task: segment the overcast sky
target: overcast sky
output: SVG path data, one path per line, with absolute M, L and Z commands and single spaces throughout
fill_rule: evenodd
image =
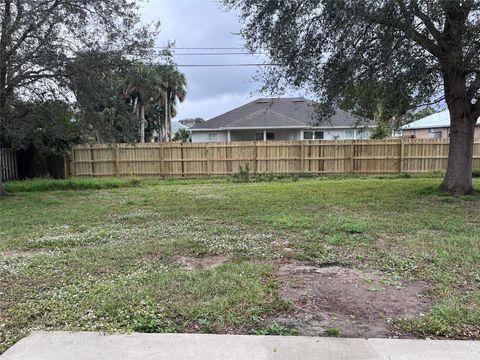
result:
M 161 33 L 157 41 L 157 46 L 163 46 L 169 41 L 175 41 L 178 48 L 187 47 L 242 47 L 244 43 L 241 37 L 235 34 L 240 31 L 240 25 L 237 15 L 227 11 L 214 1 L 202 0 L 151 0 L 147 3 L 142 5 L 142 13 L 145 21 L 161 20 Z M 188 83 L 188 93 L 186 101 L 179 106 L 179 112 L 176 120 L 192 117 L 200 117 L 207 119 L 223 113 L 261 96 L 258 92 L 260 85 L 252 80 L 257 71 L 257 67 L 214 67 L 210 68 L 196 67 L 181 67 L 180 70 L 185 73 Z M 178 50 L 175 59 L 178 64 L 225 64 L 260 63 L 264 61 L 261 55 L 192 56 L 183 56 L 179 54 L 214 52 L 242 52 L 242 50 Z

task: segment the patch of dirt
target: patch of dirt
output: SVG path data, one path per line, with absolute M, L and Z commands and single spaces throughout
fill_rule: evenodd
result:
M 335 328 L 341 330 L 342 336 L 351 337 L 402 337 L 403 334 L 396 333 L 389 323 L 392 319 L 406 319 L 421 316 L 429 309 L 430 301 L 426 295 L 428 288 L 424 283 L 393 279 L 376 272 L 368 272 L 343 267 L 336 263 L 328 263 L 321 267 L 300 264 L 284 263 L 279 266 L 278 275 L 282 283 L 281 293 L 284 298 L 290 300 L 294 305 L 294 310 L 291 314 L 270 320 L 281 324 L 297 328 L 302 335 L 316 336 L 323 335 L 328 329 Z
M 19 251 L 11 250 L 13 251 L 0 252 L 0 257 L 9 258 L 14 258 L 31 257 L 31 256 L 47 254 L 50 252 L 45 250 L 29 251 Z
M 199 270 L 204 269 L 213 269 L 221 265 L 226 262 L 227 258 L 223 256 L 207 256 L 198 258 L 192 257 L 179 257 L 174 261 L 180 265 L 182 269 L 189 271 Z

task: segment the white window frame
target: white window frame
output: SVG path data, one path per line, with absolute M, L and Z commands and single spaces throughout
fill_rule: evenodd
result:
M 211 142 L 218 142 L 218 133 L 209 133 L 208 136 L 208 141 Z
M 442 130 L 434 129 L 429 129 L 428 134 L 428 138 L 431 139 L 441 139 L 443 138 L 443 134 Z
M 344 135 L 345 139 L 348 140 L 365 140 L 369 138 L 369 131 L 365 129 L 366 130 L 345 130 Z M 353 137 L 349 137 L 348 138 L 347 133 L 353 133 Z
M 321 130 L 306 130 L 308 131 L 303 131 L 303 139 L 306 140 L 324 140 L 325 136 L 325 132 Z M 310 139 L 306 139 L 305 136 L 306 133 L 312 133 L 312 138 Z M 316 133 L 322 133 L 322 138 L 318 139 L 316 135 Z
M 355 140 L 356 135 L 356 131 L 354 130 L 345 130 L 344 135 L 345 139 L 348 140 Z M 347 133 L 352 133 L 352 136 L 347 136 Z

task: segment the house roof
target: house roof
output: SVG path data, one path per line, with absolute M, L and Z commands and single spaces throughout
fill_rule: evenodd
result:
M 179 131 L 181 129 L 187 129 L 188 127 L 176 121 L 172 121 L 172 132 L 175 133 Z
M 448 110 L 445 110 L 440 112 L 433 114 L 421 119 L 402 126 L 403 131 L 404 130 L 423 129 L 428 128 L 446 128 L 450 127 L 450 114 Z M 480 125 L 480 118 L 478 122 L 477 120 L 477 125 Z
M 350 128 L 368 126 L 374 126 L 374 122 L 354 115 L 338 109 L 329 119 L 318 121 L 315 116 L 314 102 L 303 98 L 261 98 L 213 118 L 203 123 L 194 126 L 190 129 L 194 131 L 211 130 L 223 130 L 257 128 L 307 128 L 311 127 L 322 128 Z

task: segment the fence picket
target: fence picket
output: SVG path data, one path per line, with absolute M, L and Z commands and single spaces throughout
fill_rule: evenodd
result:
M 2 173 L 2 180 L 5 181 L 14 180 L 18 179 L 18 168 L 15 151 L 11 149 L 0 148 L 0 170 Z

